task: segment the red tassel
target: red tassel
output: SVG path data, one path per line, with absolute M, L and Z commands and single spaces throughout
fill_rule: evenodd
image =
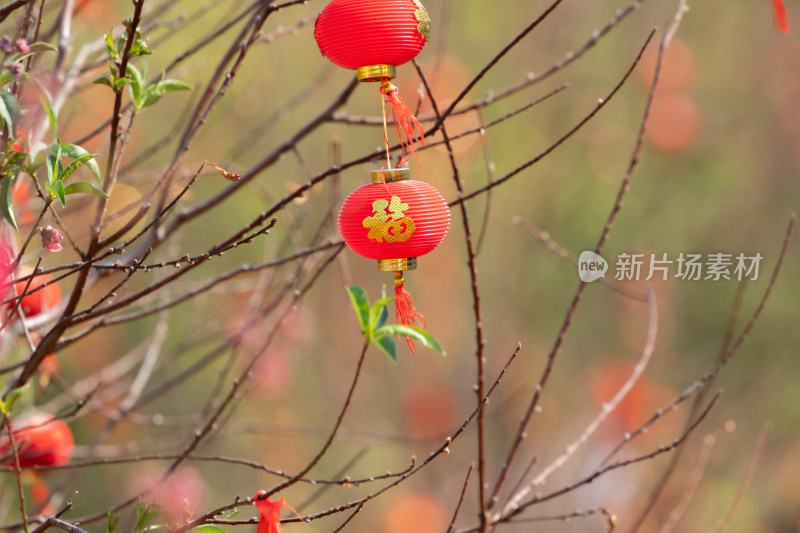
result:
M 787 11 L 783 3 L 783 0 L 773 0 L 776 21 L 776 25 L 783 34 L 788 34 L 790 26 Z
M 419 162 L 417 152 L 414 143 L 419 142 L 424 146 L 425 144 L 423 127 L 414 115 L 408 108 L 400 96 L 397 87 L 386 80 L 381 84 L 381 91 L 385 95 L 386 101 L 391 104 L 393 120 L 399 138 L 401 143 L 402 153 L 408 153 L 408 157 L 403 158 L 401 153 L 401 160 L 398 166 L 402 167 L 410 158 L 412 154 L 415 158 L 419 167 Z
M 426 327 L 426 320 L 424 316 L 416 310 L 411 296 L 405 287 L 402 271 L 395 271 L 395 293 L 396 315 L 396 323 L 406 325 L 417 325 L 417 320 L 419 320 L 422 328 Z M 415 352 L 415 344 L 412 338 L 406 337 L 407 344 L 413 355 Z
M 267 491 L 259 490 L 254 498 L 254 503 L 260 514 L 257 530 L 257 533 L 284 533 L 281 525 L 280 514 L 281 508 L 287 508 L 294 512 L 297 517 L 302 518 L 295 509 L 286 503 L 283 496 L 275 502 L 265 497 Z

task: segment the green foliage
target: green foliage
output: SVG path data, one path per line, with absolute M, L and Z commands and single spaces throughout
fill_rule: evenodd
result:
M 95 84 L 106 85 L 116 92 L 128 85 L 134 108 L 137 112 L 159 101 L 163 95 L 170 92 L 190 90 L 191 86 L 178 80 L 164 79 L 164 74 L 162 73 L 161 79 L 147 86 L 147 65 L 143 65 L 141 72 L 135 65 L 129 62 L 126 68 L 126 74 L 123 78 L 119 74 L 121 56 L 123 52 L 127 33 L 120 36 L 115 44 L 109 31 L 104 40 L 109 60 L 109 76 L 103 76 L 94 80 Z M 138 29 L 130 51 L 130 56 L 139 56 L 151 54 Z M 130 28 L 130 22 L 126 21 L 126 27 Z
M 64 182 L 81 167 L 85 165 L 91 167 L 90 163 L 96 156 L 87 152 L 82 148 L 76 145 L 63 145 L 57 138 L 57 143 L 50 148 L 51 153 L 46 158 L 46 166 L 48 178 L 45 188 L 50 194 L 50 201 L 58 198 L 64 207 L 67 195 L 83 193 L 88 193 L 104 197 L 108 197 L 102 190 L 87 182 L 78 182 L 65 186 Z M 75 157 L 65 168 L 62 160 L 63 155 Z M 99 182 L 99 171 L 95 161 L 93 171 Z
M 117 526 L 120 520 L 121 515 L 119 513 L 115 516 L 111 508 L 109 506 L 108 510 L 107 533 L 113 533 Z
M 86 150 L 79 145 L 69 144 L 60 144 L 61 155 L 77 159 L 89 157 L 85 161 L 86 165 L 94 175 L 97 182 L 101 183 L 101 177 L 99 167 L 95 158 Z M 55 144 L 50 147 L 51 152 L 57 151 L 59 145 Z
M 130 73 L 130 82 L 128 86 L 133 104 L 137 112 L 159 101 L 164 94 L 175 91 L 190 90 L 192 87 L 178 80 L 168 79 L 163 79 L 146 86 L 146 78 L 147 68 L 145 64 L 141 72 L 132 64 L 128 66 Z M 162 72 L 162 79 L 164 75 Z
M 141 500 L 138 501 L 136 507 L 136 522 L 134 528 L 134 533 L 145 533 L 163 527 L 163 525 L 152 524 L 160 514 L 157 508 Z
M 401 336 L 410 338 L 415 341 L 420 342 L 425 346 L 444 355 L 445 353 L 439 342 L 426 331 L 419 327 L 411 325 L 393 324 L 388 324 L 376 329 L 373 333 L 376 337 L 387 336 Z
M 118 91 L 131 82 L 129 75 L 124 76 L 120 76 L 120 72 L 122 56 L 131 26 L 131 22 L 127 20 L 125 22 L 126 30 L 117 39 L 115 44 L 111 30 L 104 37 L 104 42 L 108 58 L 109 72 L 109 76 L 103 76 L 96 79 L 93 83 L 108 86 L 114 91 Z M 137 57 L 152 54 L 142 35 L 141 31 L 137 28 L 135 34 L 129 53 L 129 57 Z M 133 68 L 132 64 L 128 63 L 127 68 L 128 73 Z
M 11 64 L 20 62 L 37 53 L 51 51 L 58 51 L 57 47 L 49 43 L 43 42 L 36 42 L 28 45 L 29 51 L 25 53 L 17 52 L 10 54 L 6 60 L 7 64 Z
M 205 524 L 191 529 L 189 533 L 225 533 L 227 531 L 218 526 L 213 524 Z
M 0 209 L 2 212 L 4 218 L 16 229 L 18 228 L 12 205 L 12 200 L 13 178 L 10 176 L 3 176 L 0 180 Z
M 124 22 L 126 29 L 117 39 L 115 44 L 111 30 L 104 37 L 104 41 L 107 54 L 112 61 L 120 61 L 128 38 L 128 32 L 130 31 L 131 23 L 130 19 Z M 152 53 L 143 38 L 141 31 L 137 28 L 135 32 L 134 39 L 130 51 L 130 56 L 135 57 L 146 55 L 150 55 Z
M 27 392 L 31 390 L 30 382 L 25 384 L 25 385 L 11 390 L 6 397 L 5 400 L 0 399 L 0 412 L 4 414 L 6 417 L 10 416 L 11 411 L 19 399 Z
M 392 361 L 397 362 L 397 347 L 393 336 L 403 336 L 419 342 L 425 346 L 444 355 L 445 353 L 438 341 L 423 329 L 416 326 L 391 324 L 384 324 L 388 318 L 387 305 L 394 299 L 385 295 L 385 290 L 381 297 L 370 306 L 366 292 L 361 287 L 353 286 L 346 288 L 364 336 L 368 341 L 386 354 Z
M 0 93 L 0 118 L 2 118 L 2 124 L 8 132 L 8 137 L 14 137 L 15 132 L 14 127 L 14 123 L 17 122 L 19 115 L 19 105 L 16 97 L 13 93 L 3 90 Z
M 144 40 L 140 29 L 137 26 L 134 36 L 130 51 L 130 55 L 134 57 L 149 55 L 152 53 Z M 132 25 L 132 20 L 127 20 L 123 23 L 126 28 L 126 32 L 121 35 L 118 41 L 118 48 L 121 50 L 128 38 L 128 33 Z
M 108 198 L 109 196 L 101 189 L 88 182 L 81 181 L 72 183 L 64 187 L 65 195 L 77 194 L 81 193 L 88 194 L 93 194 L 100 197 Z

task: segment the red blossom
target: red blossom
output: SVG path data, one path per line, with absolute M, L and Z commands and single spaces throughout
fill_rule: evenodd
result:
M 38 228 L 42 239 L 42 246 L 53 252 L 58 252 L 63 249 L 61 243 L 63 237 L 58 229 L 54 228 L 50 225 L 49 225 L 44 228 Z

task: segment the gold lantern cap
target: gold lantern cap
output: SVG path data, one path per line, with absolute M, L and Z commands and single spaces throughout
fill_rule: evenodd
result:
M 384 272 L 392 272 L 410 270 L 415 270 L 417 267 L 417 258 L 401 258 L 399 259 L 384 259 L 378 260 L 379 267 L 379 271 Z
M 410 170 L 407 168 L 397 168 L 393 169 L 375 170 L 370 172 L 372 183 L 395 182 L 410 180 L 411 178 Z
M 366 82 L 375 82 L 392 79 L 396 78 L 396 69 L 395 65 L 387 64 L 379 64 L 375 65 L 366 65 L 357 68 L 357 77 L 359 81 Z

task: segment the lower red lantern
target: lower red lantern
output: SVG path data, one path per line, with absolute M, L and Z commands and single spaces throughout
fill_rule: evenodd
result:
M 395 297 L 397 322 L 404 324 L 416 325 L 416 320 L 420 319 L 424 327 L 424 317 L 414 309 L 413 302 L 404 285 L 403 271 L 417 269 L 417 258 L 432 251 L 442 241 L 448 230 L 450 219 L 450 212 L 446 201 L 435 188 L 421 181 L 411 180 L 409 169 L 403 168 L 371 172 L 373 184 L 364 185 L 352 192 L 344 202 L 339 215 L 339 229 L 345 241 L 352 250 L 363 257 L 378 260 L 379 270 L 395 274 Z

